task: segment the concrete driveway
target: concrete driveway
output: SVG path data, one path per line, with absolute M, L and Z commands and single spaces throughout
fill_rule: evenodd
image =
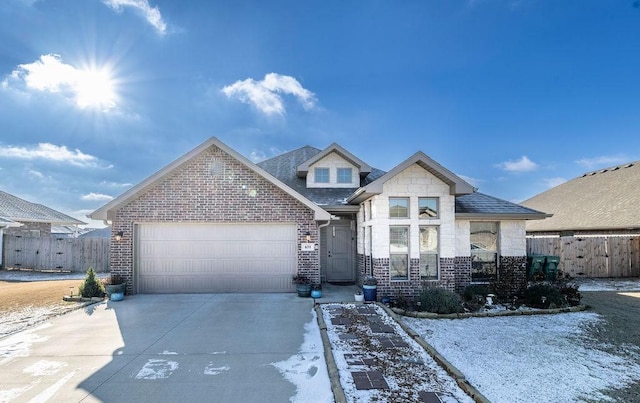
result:
M 54 319 L 42 325 L 0 340 L 0 401 L 42 401 L 87 402 L 148 401 L 285 402 L 296 394 L 296 387 L 285 379 L 273 363 L 284 361 L 299 353 L 305 335 L 305 324 L 313 320 L 313 300 L 300 298 L 293 294 L 192 294 L 188 295 L 139 295 L 127 297 L 124 301 L 101 303 Z M 316 355 L 322 357 L 323 352 L 320 344 Z

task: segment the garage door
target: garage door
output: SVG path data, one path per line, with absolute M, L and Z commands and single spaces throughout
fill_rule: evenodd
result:
M 166 224 L 142 224 L 137 227 L 136 267 L 138 279 L 138 291 L 142 293 L 194 293 L 217 292 L 285 292 L 294 291 L 290 277 L 296 272 L 297 260 L 296 224 Z

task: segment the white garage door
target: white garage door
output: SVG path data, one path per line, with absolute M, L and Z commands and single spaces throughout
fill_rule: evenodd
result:
M 195 293 L 218 292 L 288 292 L 294 290 L 290 277 L 296 272 L 297 260 L 296 224 L 179 224 L 167 223 L 165 224 L 140 224 L 137 229 L 136 267 L 138 279 L 138 291 L 142 293 Z

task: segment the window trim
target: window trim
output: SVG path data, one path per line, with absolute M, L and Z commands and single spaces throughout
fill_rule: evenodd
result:
M 337 168 L 337 173 L 336 180 L 338 184 L 349 184 L 353 183 L 353 168 L 349 167 L 347 168 Z M 345 172 L 348 171 L 349 175 L 347 180 L 346 181 L 342 179 L 340 174 L 341 172 Z
M 409 219 L 411 215 L 410 206 L 410 198 L 408 197 L 390 197 L 388 198 L 389 204 L 389 211 L 388 211 L 390 220 L 391 219 Z M 402 200 L 406 201 L 406 205 L 407 215 L 405 216 L 398 217 L 392 215 L 392 210 L 391 201 L 393 200 Z
M 491 223 L 495 224 L 496 229 L 495 236 L 495 250 L 487 250 L 485 249 L 482 253 L 487 254 L 492 253 L 494 258 L 493 262 L 495 266 L 495 273 L 491 276 L 486 277 L 482 278 L 478 278 L 474 279 L 474 271 L 473 267 L 474 259 L 474 255 L 478 257 L 481 253 L 475 253 L 473 248 L 470 249 L 471 265 L 471 284 L 488 284 L 493 281 L 497 281 L 499 277 L 500 261 L 500 257 L 499 253 L 500 247 L 499 243 L 500 237 L 500 221 L 470 221 L 470 239 L 471 237 L 471 225 L 474 223 Z M 470 242 L 472 246 L 474 242 Z
M 427 252 L 423 253 L 420 249 L 419 254 L 419 276 L 421 281 L 439 281 L 441 276 L 440 269 L 440 227 L 436 225 L 420 225 L 419 228 L 419 248 L 421 247 L 422 241 L 422 228 L 436 228 L 436 240 L 437 244 L 435 253 L 433 252 Z M 422 276 L 421 269 L 422 271 L 422 263 L 423 255 L 428 255 L 436 257 L 436 276 L 432 277 Z
M 418 218 L 421 220 L 428 220 L 439 219 L 440 217 L 440 199 L 437 197 L 418 197 Z M 436 215 L 432 217 L 421 217 L 421 210 L 420 201 L 422 200 L 434 200 L 436 204 L 436 206 L 435 211 Z
M 389 227 L 389 277 L 390 281 L 395 282 L 399 282 L 410 281 L 410 230 L 411 227 L 407 225 L 394 225 Z M 406 232 L 406 252 L 400 253 L 393 253 L 391 250 L 391 231 L 395 228 L 403 228 Z M 405 265 L 406 276 L 400 277 L 392 277 L 391 271 L 392 261 L 392 256 L 406 256 L 406 267 Z
M 319 183 L 326 184 L 330 183 L 330 168 L 326 167 L 315 167 L 314 170 L 314 183 Z M 320 170 L 325 171 L 326 171 L 326 181 L 321 181 L 320 182 L 318 173 Z

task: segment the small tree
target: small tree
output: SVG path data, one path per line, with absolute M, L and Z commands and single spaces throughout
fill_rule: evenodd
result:
M 102 282 L 98 280 L 95 272 L 93 268 L 89 266 L 84 282 L 78 287 L 79 293 L 83 297 L 103 297 L 105 292 Z

